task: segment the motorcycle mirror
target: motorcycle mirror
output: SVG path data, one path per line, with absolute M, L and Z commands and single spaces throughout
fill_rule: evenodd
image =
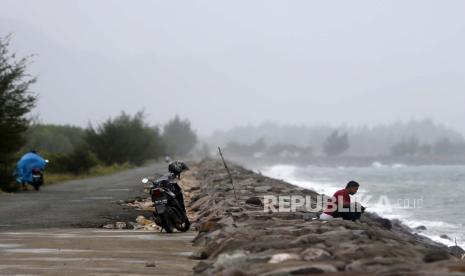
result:
M 142 180 L 142 184 L 143 183 L 145 184 L 149 182 L 148 178 L 143 178 Z

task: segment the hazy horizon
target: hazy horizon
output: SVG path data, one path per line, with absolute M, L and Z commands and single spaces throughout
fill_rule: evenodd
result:
M 349 2 L 273 1 L 238 1 L 230 2 L 208 1 L 91 1 L 67 2 L 61 1 L 3 0 L 0 12 L 0 37 L 12 33 L 11 50 L 20 56 L 36 54 L 30 72 L 39 77 L 32 89 L 41 95 L 35 112 L 46 123 L 67 124 L 86 126 L 89 121 L 95 124 L 124 111 L 132 114 L 144 108 L 152 124 L 163 124 L 176 114 L 189 119 L 200 135 L 211 135 L 213 131 L 270 121 L 282 124 L 305 125 L 325 124 L 359 126 L 429 118 L 465 134 L 464 110 L 465 36 L 464 1 L 353 1 Z

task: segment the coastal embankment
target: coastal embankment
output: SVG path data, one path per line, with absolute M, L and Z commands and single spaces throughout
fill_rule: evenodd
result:
M 465 272 L 465 263 L 462 259 L 463 250 L 458 247 L 447 247 L 415 233 L 398 221 L 391 221 L 370 213 L 365 213 L 360 223 L 356 222 L 337 220 L 326 222 L 315 220 L 317 213 L 308 211 L 303 207 L 297 208 L 295 212 L 271 212 L 264 205 L 264 196 L 309 196 L 316 202 L 317 193 L 308 189 L 299 188 L 283 181 L 267 177 L 233 164 L 229 164 L 235 188 L 231 185 L 229 176 L 222 163 L 214 160 L 205 160 L 192 166 L 190 171 L 183 176 L 183 184 L 190 216 L 193 222 L 192 226 L 198 233 L 193 243 L 201 248 L 190 257 L 200 260 L 194 268 L 194 275 L 302 275 L 316 273 L 348 275 L 440 275 L 461 274 Z

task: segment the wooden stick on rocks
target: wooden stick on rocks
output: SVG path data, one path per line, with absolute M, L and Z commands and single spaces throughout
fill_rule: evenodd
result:
M 234 184 L 232 175 L 228 167 L 224 158 L 220 147 L 218 147 L 218 150 L 224 165 L 224 166 L 226 169 L 230 179 L 231 184 L 233 188 L 234 194 L 236 201 L 236 203 L 239 203 L 239 200 L 237 196 Z

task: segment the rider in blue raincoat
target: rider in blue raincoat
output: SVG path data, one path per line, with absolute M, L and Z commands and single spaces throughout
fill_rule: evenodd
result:
M 45 169 L 46 161 L 39 155 L 35 151 L 31 151 L 23 155 L 17 163 L 16 170 L 14 174 L 17 182 L 22 184 L 24 190 L 27 183 L 32 183 L 32 169 L 39 169 L 43 171 Z

